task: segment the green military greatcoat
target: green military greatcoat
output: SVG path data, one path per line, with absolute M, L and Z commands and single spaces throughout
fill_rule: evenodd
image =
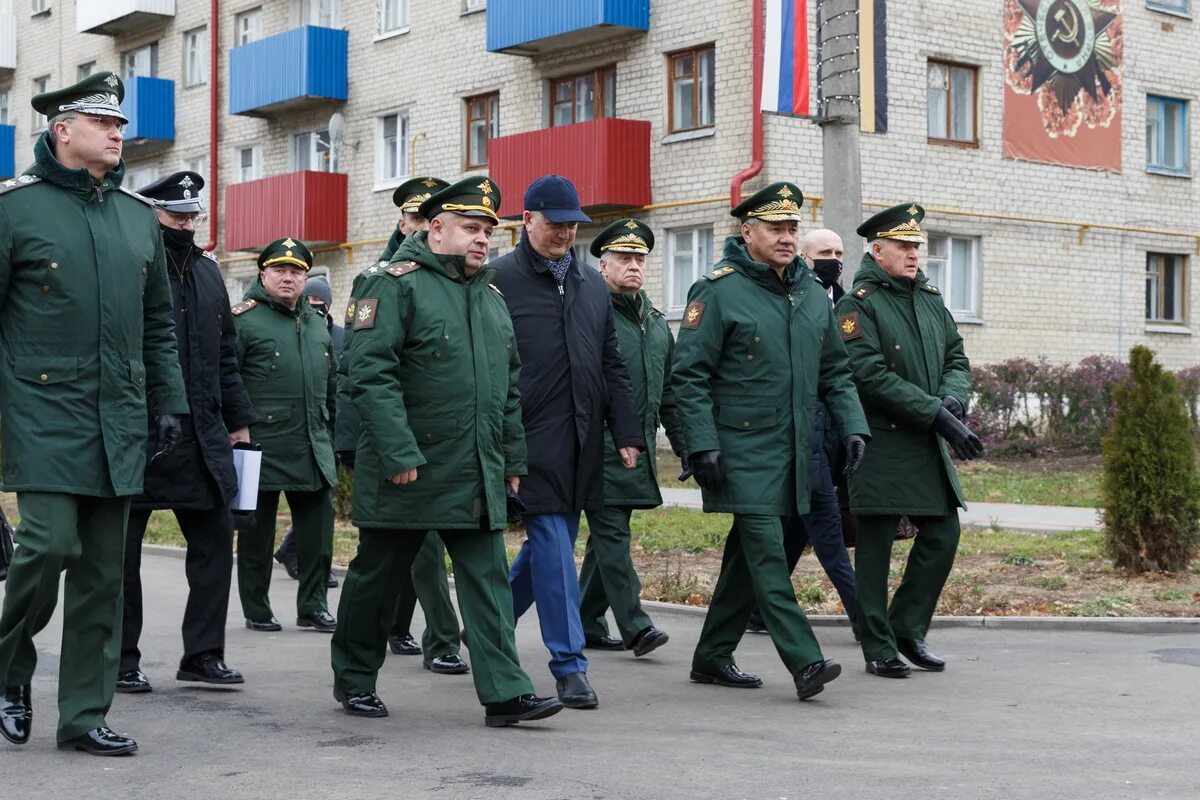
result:
M 930 285 L 923 271 L 913 280 L 891 277 L 866 253 L 855 276 L 855 285 L 836 305 L 839 336 L 844 342 L 872 436 L 862 465 L 849 482 L 851 508 L 856 514 L 879 515 L 942 516 L 965 504 L 947 444 L 931 430 L 943 396 L 954 396 L 966 408 L 970 390 L 970 368 L 959 332 L 937 288 Z

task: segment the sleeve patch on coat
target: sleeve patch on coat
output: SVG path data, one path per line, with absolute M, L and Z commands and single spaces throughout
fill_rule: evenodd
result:
M 357 301 L 352 296 L 348 303 L 345 318 L 345 325 L 350 326 L 356 321 L 355 313 L 356 315 Z
M 378 299 L 374 298 L 368 298 L 357 301 L 357 306 L 354 318 L 354 330 L 360 330 L 374 327 L 376 316 Z
M 683 328 L 694 329 L 698 328 L 703 316 L 705 307 L 705 303 L 698 301 L 692 301 L 687 307 L 684 313 L 682 325 Z
M 841 315 L 838 319 L 838 329 L 844 342 L 860 337 L 862 334 L 858 311 Z

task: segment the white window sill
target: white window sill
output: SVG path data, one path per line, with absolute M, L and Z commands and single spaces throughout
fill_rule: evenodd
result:
M 411 29 L 411 26 L 404 26 L 404 27 L 382 33 L 374 37 L 373 42 L 379 42 L 395 38 L 409 33 Z
M 984 325 L 984 319 L 978 315 L 952 312 L 952 316 L 957 324 L 976 325 Z
M 1189 336 L 1193 334 L 1190 328 L 1182 324 L 1174 325 L 1167 323 L 1147 323 L 1144 329 L 1146 333 L 1158 334 L 1181 335 Z
M 463 17 L 487 11 L 486 10 L 486 6 L 487 5 L 475 8 L 469 8 L 465 9 L 460 12 L 460 17 Z
M 1178 170 L 1150 165 L 1147 165 L 1146 172 L 1150 174 L 1168 177 L 1187 179 L 1191 179 L 1192 175 L 1186 170 Z
M 1146 5 L 1147 10 L 1158 13 L 1179 18 L 1188 20 L 1192 19 L 1191 11 L 1185 11 L 1157 6 L 1148 1 Z
M 45 9 L 47 10 L 33 12 L 30 17 L 34 19 L 42 17 L 48 17 L 52 14 L 52 9 Z
M 374 192 L 392 191 L 406 181 L 411 176 L 403 176 L 392 179 L 382 180 L 377 180 L 371 190 Z
M 660 144 L 666 145 L 678 142 L 709 138 L 715 136 L 715 126 L 700 129 L 684 131 L 669 134 L 660 140 Z

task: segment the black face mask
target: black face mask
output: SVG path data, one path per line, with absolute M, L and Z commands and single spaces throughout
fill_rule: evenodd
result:
M 160 224 L 160 228 L 162 232 L 165 247 L 176 252 L 186 250 L 194 244 L 194 230 L 184 230 L 166 227 Z
M 833 286 L 840 276 L 844 265 L 840 259 L 812 259 L 812 265 L 813 271 L 820 284 L 827 290 Z

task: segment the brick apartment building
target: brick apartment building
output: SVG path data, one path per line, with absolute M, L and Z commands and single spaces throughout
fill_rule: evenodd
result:
M 639 208 L 659 237 L 649 265 L 649 291 L 668 316 L 678 319 L 691 281 L 708 269 L 735 225 L 727 213 L 730 178 L 752 161 L 752 0 L 0 0 L 0 178 L 21 173 L 43 122 L 28 105 L 32 93 L 73 82 L 94 69 L 116 69 L 126 80 L 128 186 L 136 187 L 182 167 L 204 173 L 219 211 L 198 233 L 198 242 L 214 240 L 235 294 L 254 276 L 253 252 L 277 236 L 297 236 L 313 244 L 342 304 L 354 273 L 373 262 L 396 219 L 391 190 L 409 175 L 489 173 L 504 193 L 503 214 L 516 216 L 527 180 L 550 171 L 573 175 L 597 224 L 580 228 L 581 244 L 623 209 Z M 1059 0 L 1067 14 L 1097 12 L 1080 37 L 1101 35 L 1101 11 L 1124 13 L 1115 57 L 1124 59 L 1112 133 L 1118 169 L 1090 169 L 1006 157 L 1006 24 L 1016 25 L 1017 0 L 873 0 L 886 9 L 887 131 L 861 135 L 864 212 L 911 199 L 930 208 L 925 227 L 932 233 L 927 268 L 958 318 L 972 359 L 982 363 L 1019 355 L 1071 362 L 1090 354 L 1124 355 L 1133 344 L 1148 343 L 1173 368 L 1200 362 L 1192 328 L 1200 293 L 1190 273 L 1200 252 L 1200 198 L 1190 154 L 1197 142 L 1194 105 L 1200 94 L 1200 24 L 1191 19 L 1197 0 Z M 809 119 L 765 114 L 764 168 L 744 189 L 772 180 L 792 179 L 813 196 L 822 194 L 822 130 Z M 809 0 L 809 41 L 816 43 L 821 0 Z M 516 231 L 505 227 L 494 238 L 497 253 L 511 249 Z M 213 97 L 217 103 L 215 148 L 209 122 Z M 821 225 L 821 205 L 810 203 L 813 227 Z

